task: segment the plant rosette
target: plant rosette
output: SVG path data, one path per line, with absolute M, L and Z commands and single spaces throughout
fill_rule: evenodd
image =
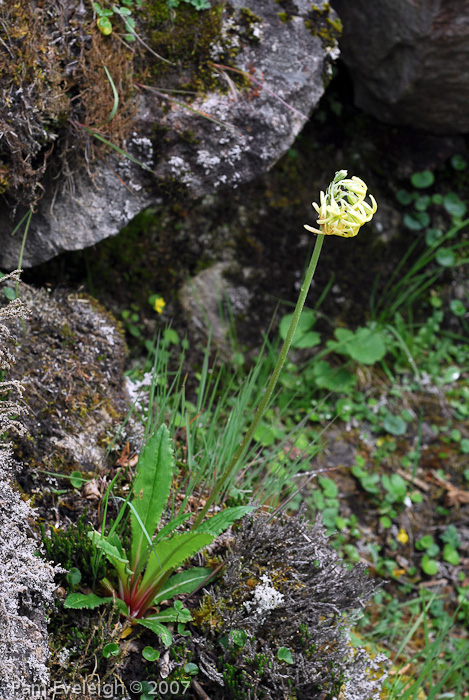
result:
M 158 530 L 159 524 L 169 497 L 174 473 L 174 457 L 168 430 L 163 424 L 148 442 L 139 457 L 136 476 L 133 486 L 133 498 L 125 501 L 115 522 L 108 533 L 92 531 L 89 535 L 98 553 L 103 554 L 114 569 L 117 581 L 113 582 L 108 578 L 102 579 L 101 585 L 109 595 L 103 598 L 95 594 L 70 593 L 64 602 L 66 608 L 85 608 L 92 609 L 103 604 L 115 602 L 122 614 L 129 617 L 133 625 L 140 624 L 154 631 L 166 646 L 171 645 L 172 637 L 165 623 L 186 623 L 192 619 L 190 611 L 179 601 L 175 601 L 172 607 L 160 608 L 161 603 L 178 595 L 191 593 L 211 576 L 213 570 L 203 567 L 194 567 L 175 574 L 174 570 L 209 544 L 237 520 L 253 510 L 253 506 L 237 506 L 220 511 L 190 531 L 175 533 L 176 529 L 183 525 L 190 517 L 191 513 L 182 513 Z M 131 544 L 129 552 L 125 551 L 121 539 L 116 530 L 128 506 L 130 510 Z

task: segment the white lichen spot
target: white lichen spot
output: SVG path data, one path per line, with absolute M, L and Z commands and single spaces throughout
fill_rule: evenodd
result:
M 144 166 L 149 167 L 153 167 L 153 158 L 154 154 L 153 145 L 150 139 L 146 137 L 139 137 L 136 132 L 134 132 L 129 142 L 129 148 L 133 154 L 137 157 Z
M 242 604 L 248 612 L 252 612 L 255 617 L 260 618 L 265 617 L 266 613 L 276 608 L 284 602 L 284 595 L 275 588 L 268 576 L 265 573 L 261 578 L 262 583 L 257 585 L 253 592 L 253 601 L 247 601 Z
M 65 667 L 68 663 L 68 659 L 71 653 L 69 649 L 65 648 L 62 649 L 62 650 L 58 652 L 57 656 L 57 660 L 60 666 Z
M 220 157 L 216 155 L 211 155 L 207 150 L 200 150 L 197 155 L 197 163 L 203 167 L 206 174 L 220 163 L 221 161 Z

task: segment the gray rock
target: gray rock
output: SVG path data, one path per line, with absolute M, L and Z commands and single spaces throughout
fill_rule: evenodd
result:
M 213 343 L 222 354 L 224 358 L 230 358 L 232 351 L 229 334 L 230 330 L 230 313 L 235 315 L 247 311 L 251 300 L 251 291 L 239 280 L 240 271 L 233 263 L 223 262 L 218 262 L 204 270 L 188 281 L 182 286 L 179 292 L 179 300 L 185 315 L 189 327 L 193 333 L 205 335 L 209 334 Z M 236 281 L 232 281 L 227 277 L 227 273 L 232 272 L 236 268 Z M 219 312 L 225 307 L 226 313 L 225 317 Z M 230 310 L 226 309 L 226 302 L 229 302 Z M 244 270 L 245 276 L 249 275 L 249 270 Z
M 418 3 L 411 0 L 354 0 L 333 0 L 332 4 L 343 22 L 343 32 L 340 42 L 341 57 L 349 69 L 353 80 L 356 105 L 384 122 L 407 125 L 437 133 L 466 133 L 469 129 L 469 109 L 467 95 L 469 88 L 469 0 L 456 0 L 450 3 L 439 0 L 424 0 Z
M 179 180 L 188 185 L 191 192 L 198 196 L 222 187 L 236 188 L 240 184 L 251 180 L 270 169 L 287 150 L 308 119 L 310 113 L 324 92 L 324 81 L 330 73 L 330 59 L 338 56 L 335 40 L 328 46 L 304 24 L 312 14 L 310 2 L 296 1 L 296 12 L 285 22 L 279 18 L 279 7 L 270 0 L 257 0 L 251 7 L 261 20 L 250 28 L 258 39 L 258 43 L 246 43 L 236 60 L 237 68 L 252 75 L 251 89 L 240 92 L 233 88 L 226 94 L 210 93 L 196 99 L 190 107 L 219 120 L 218 124 L 174 105 L 162 118 L 161 124 L 168 128 L 173 136 L 169 156 L 158 164 L 156 171 L 159 176 Z M 192 145 L 179 138 L 179 134 L 195 129 L 199 143 Z M 236 74 L 220 67 L 219 71 L 228 82 Z M 243 0 L 235 0 L 230 4 L 239 10 L 247 5 Z M 226 16 L 224 31 L 228 32 L 234 20 Z M 217 47 L 213 47 L 214 63 L 218 65 Z M 317 9 L 318 14 L 327 3 L 321 2 Z
M 36 555 L 37 543 L 30 535 L 29 520 L 34 514 L 31 508 L 12 487 L 18 465 L 12 458 L 11 447 L 2 440 L 0 447 L 0 609 L 0 683 L 2 700 L 14 700 L 31 694 L 32 683 L 45 694 L 47 688 L 48 674 L 46 664 L 48 656 L 46 609 L 51 603 L 54 589 L 54 569 Z M 22 389 L 20 383 L 10 380 L 0 383 L 0 423 L 1 433 L 23 432 L 20 417 L 25 414 L 21 402 Z M 10 334 L 4 323 L 23 315 L 20 304 L 16 301 L 0 311 L 0 370 L 10 370 L 13 358 L 7 347 Z
M 124 386 L 123 369 L 125 354 L 125 343 L 112 316 L 106 313 L 90 298 L 62 291 L 52 294 L 20 284 L 20 297 L 30 313 L 24 327 L 16 326 L 18 361 L 11 371 L 11 377 L 22 382 L 29 411 L 22 420 L 27 432 L 26 436 L 15 439 L 15 453 L 28 467 L 22 477 L 30 490 L 35 482 L 37 468 L 54 473 L 69 473 L 74 470 L 95 472 L 102 466 L 108 446 L 129 408 Z
M 227 93 L 210 92 L 196 98 L 189 109 L 152 92 L 145 91 L 139 98 L 135 130 L 126 145 L 127 151 L 145 165 L 145 171 L 127 160 L 108 159 L 108 165 L 97 164 L 92 181 L 85 171 L 75 175 L 72 189 L 69 182 L 45 181 L 45 194 L 38 204 L 28 233 L 22 266 L 29 267 L 48 260 L 61 252 L 82 249 L 116 233 L 142 209 L 158 200 L 152 189 L 158 181 L 182 187 L 189 196 L 198 196 L 222 188 L 233 188 L 264 173 L 284 154 L 306 122 L 322 95 L 331 70 L 331 62 L 338 54 L 335 38 L 338 32 L 335 15 L 325 0 L 319 1 L 313 10 L 307 0 L 296 0 L 286 18 L 279 18 L 282 8 L 270 0 L 257 0 L 251 5 L 259 20 L 250 22 L 250 40 L 243 40 L 233 29 L 242 8 L 250 3 L 234 0 L 224 11 L 223 33 L 242 50 L 236 57 L 236 67 L 252 76 L 250 89 L 239 91 L 233 87 L 234 73 L 222 68 L 214 68 L 230 87 Z M 11 269 L 18 265 L 22 231 L 9 235 L 14 227 L 7 211 L 0 211 L 0 267 Z M 219 47 L 213 45 L 213 61 L 222 63 Z M 158 158 L 153 153 L 153 142 L 158 145 Z M 153 134 L 155 125 L 161 128 L 158 135 Z M 25 214 L 18 211 L 16 222 Z M 190 132 L 192 139 L 184 138 Z

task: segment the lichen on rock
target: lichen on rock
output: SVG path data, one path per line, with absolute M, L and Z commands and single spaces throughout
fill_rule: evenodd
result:
M 44 44 L 52 34 L 58 43 L 49 42 L 55 73 L 50 70 L 50 81 L 58 73 L 62 81 L 40 83 L 48 99 L 61 88 L 60 100 L 35 104 L 35 93 L 28 97 L 38 135 L 33 148 L 25 139 L 18 151 L 14 144 L 1 154 L 0 188 L 10 192 L 11 209 L 0 214 L 0 266 L 11 268 L 17 264 L 22 235 L 8 235 L 26 211 L 17 205 L 35 205 L 22 265 L 27 268 L 65 251 L 81 249 L 116 233 L 145 207 L 162 202 L 161 194 L 192 197 L 240 186 L 269 170 L 291 145 L 323 95 L 337 51 L 335 14 L 324 0 L 313 7 L 308 1 L 297 2 L 288 22 L 283 22 L 279 14 L 281 7 L 269 0 L 259 0 L 250 7 L 245 2 L 215 3 L 211 9 L 199 12 L 184 2 L 172 17 L 164 0 L 146 3 L 135 15 L 138 33 L 148 51 L 137 40 L 134 55 L 114 38 L 99 35 L 88 8 L 66 0 L 62 25 L 55 4 L 34 42 Z M 34 174 L 13 186 L 9 177 L 13 151 L 29 168 L 28 151 L 33 155 Z M 16 92 L 10 112 L 1 114 L 8 138 L 16 112 L 25 108 Z M 102 65 L 106 65 L 119 93 L 119 108 L 110 122 L 113 94 Z M 101 137 L 127 152 L 132 160 L 102 143 Z M 15 82 L 7 70 L 3 78 L 4 90 Z M 1 51 L 21 51 L 13 39 Z M 62 110 L 58 119 L 51 110 L 60 105 Z M 17 85 L 24 92 L 27 81 Z
M 124 388 L 123 369 L 125 346 L 123 337 L 111 315 L 107 314 L 90 297 L 61 291 L 50 293 L 20 284 L 20 294 L 28 313 L 28 320 L 24 327 L 18 324 L 16 330 L 20 360 L 11 372 L 13 378 L 22 379 L 30 411 L 24 420 L 28 435 L 15 440 L 16 456 L 28 465 L 19 479 L 29 493 L 38 477 L 37 469 L 54 473 L 68 474 L 75 470 L 94 473 L 102 466 L 108 445 L 112 442 L 116 428 L 127 414 L 128 403 Z
M 29 535 L 29 520 L 34 514 L 31 508 L 12 487 L 18 465 L 13 459 L 10 444 L 2 441 L 0 445 L 0 531 L 2 535 L 0 543 L 0 683 L 2 700 L 16 700 L 34 684 L 45 689 L 48 678 L 46 662 L 48 656 L 46 618 L 46 608 L 51 602 L 54 589 L 54 569 L 37 556 L 37 544 Z M 11 392 L 15 390 L 21 395 L 21 385 L 17 380 L 0 381 L 0 430 L 3 436 L 6 432 L 22 433 L 21 417 L 26 413 L 19 399 L 15 399 Z M 8 345 L 11 341 L 10 331 L 5 324 L 25 316 L 25 309 L 17 299 L 0 311 L 0 372 L 11 370 L 13 355 Z

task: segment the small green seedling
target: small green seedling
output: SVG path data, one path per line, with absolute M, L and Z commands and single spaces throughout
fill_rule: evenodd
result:
M 83 483 L 86 483 L 88 480 L 82 476 L 82 475 L 78 470 L 74 471 L 70 474 L 69 479 L 71 484 L 74 488 L 79 489 L 82 487 Z
M 80 584 L 82 577 L 80 570 L 76 567 L 72 567 L 66 574 L 66 580 L 69 585 L 72 589 L 76 587 Z
M 142 651 L 142 655 L 144 659 L 151 662 L 154 661 L 158 660 L 160 657 L 160 652 L 156 649 L 155 649 L 151 646 L 146 646 Z
M 98 2 L 93 2 L 93 8 L 97 16 L 97 26 L 100 32 L 105 36 L 111 35 L 113 31 L 113 25 L 111 19 L 117 15 L 122 19 L 126 32 L 124 39 L 129 42 L 136 41 L 135 24 L 135 20 L 131 17 L 134 6 L 139 9 L 144 5 L 144 0 L 120 0 L 120 4 L 113 4 L 111 8 L 102 7 Z
M 199 668 L 197 664 L 189 662 L 185 664 L 183 668 L 184 672 L 188 675 L 197 675 L 199 672 Z
M 277 658 L 281 661 L 283 661 L 289 664 L 294 664 L 293 660 L 291 650 L 286 647 L 280 647 L 277 652 Z
M 241 629 L 237 630 L 231 630 L 229 636 L 229 640 L 231 643 L 239 648 L 243 648 L 248 640 L 248 636 L 245 630 Z
M 436 543 L 432 535 L 425 535 L 416 542 L 415 547 L 418 551 L 424 551 L 425 553 L 421 561 L 421 568 L 424 573 L 430 576 L 437 574 L 439 569 L 438 564 L 435 558 L 440 552 L 440 548 Z
M 117 656 L 119 653 L 119 648 L 118 644 L 114 643 L 108 643 L 103 647 L 102 654 L 104 658 L 110 658 L 110 656 Z

